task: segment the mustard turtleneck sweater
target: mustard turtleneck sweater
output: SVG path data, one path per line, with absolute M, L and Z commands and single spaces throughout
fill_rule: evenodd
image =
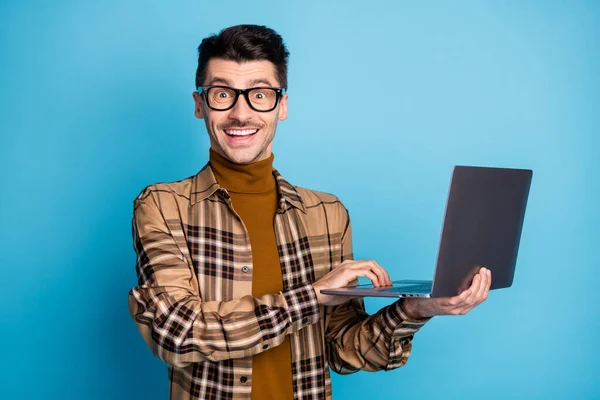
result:
M 256 297 L 281 291 L 283 287 L 282 275 L 274 227 L 274 219 L 278 204 L 276 181 L 273 172 L 273 154 L 267 159 L 250 164 L 242 165 L 233 163 L 210 148 L 209 160 L 216 179 L 219 185 L 227 190 L 230 195 L 233 207 L 242 220 L 248 232 L 252 249 L 253 266 L 252 287 L 252 294 Z M 291 351 L 288 335 L 285 340 L 278 346 L 253 356 L 252 391 L 252 399 L 275 399 L 280 400 L 293 399 Z

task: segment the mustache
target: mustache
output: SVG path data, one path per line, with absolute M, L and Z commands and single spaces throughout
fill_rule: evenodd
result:
M 234 121 L 227 123 L 225 123 L 218 125 L 218 128 L 222 130 L 233 129 L 241 129 L 239 130 L 248 129 L 262 129 L 264 125 L 253 123 L 242 123 Z

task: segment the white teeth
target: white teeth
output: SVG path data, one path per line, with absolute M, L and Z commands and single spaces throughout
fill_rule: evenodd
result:
M 225 130 L 225 131 L 228 135 L 237 136 L 244 136 L 253 134 L 257 132 L 259 130 L 257 129 L 254 129 L 250 130 Z

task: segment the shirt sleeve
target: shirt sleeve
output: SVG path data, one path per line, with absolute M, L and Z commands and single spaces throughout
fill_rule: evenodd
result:
M 231 301 L 203 301 L 200 295 L 197 281 L 187 247 L 174 237 L 183 236 L 183 231 L 172 232 L 165 220 L 154 193 L 134 201 L 132 228 L 134 247 L 137 256 L 136 269 L 139 284 L 129 292 L 128 301 L 130 315 L 153 354 L 171 366 L 184 367 L 192 363 L 206 361 L 217 361 L 250 356 L 280 344 L 287 335 L 319 321 L 319 306 L 311 283 L 304 284 L 273 294 L 257 297 L 248 295 Z
M 418 320 L 410 319 L 402 309 L 403 298 L 371 315 L 366 313 L 363 298 L 351 300 L 341 305 L 330 307 L 326 329 L 326 342 L 330 366 L 336 373 L 347 374 L 362 370 L 366 371 L 389 370 L 397 368 L 406 364 L 412 349 L 412 342 L 414 335 L 430 318 Z M 342 239 L 342 261 L 353 259 L 352 244 L 352 230 L 350 220 L 348 215 Z

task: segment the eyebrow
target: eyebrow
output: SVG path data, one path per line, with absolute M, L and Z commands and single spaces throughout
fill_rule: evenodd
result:
M 273 87 L 272 83 L 266 79 L 262 78 L 257 78 L 259 79 L 254 79 L 247 82 L 247 87 L 255 87 L 258 85 L 266 85 L 270 87 Z M 209 84 L 210 85 L 221 84 L 229 86 L 232 86 L 232 83 L 228 79 L 220 77 L 215 77 L 210 79 Z

